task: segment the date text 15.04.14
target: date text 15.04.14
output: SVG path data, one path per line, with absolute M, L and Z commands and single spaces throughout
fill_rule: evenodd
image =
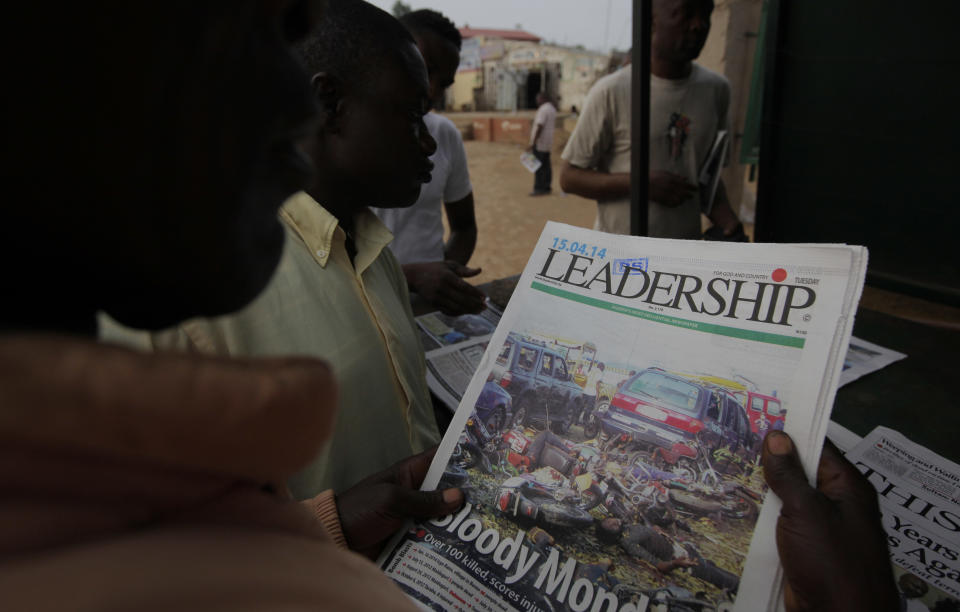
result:
M 595 257 L 601 259 L 605 258 L 607 249 L 575 241 L 569 241 L 564 238 L 553 237 L 553 248 L 557 250 L 570 252 L 590 257 Z

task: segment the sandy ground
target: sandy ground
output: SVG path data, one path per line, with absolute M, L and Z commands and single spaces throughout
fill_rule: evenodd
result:
M 554 193 L 546 196 L 530 197 L 534 176 L 519 162 L 522 146 L 492 142 L 466 141 L 465 145 L 474 192 L 478 227 L 478 244 L 470 263 L 471 267 L 482 267 L 483 273 L 471 281 L 478 284 L 521 272 L 547 220 L 551 220 L 589 228 L 593 225 L 596 207 L 595 201 L 560 192 L 558 181 L 560 161 L 557 152 L 552 155 Z

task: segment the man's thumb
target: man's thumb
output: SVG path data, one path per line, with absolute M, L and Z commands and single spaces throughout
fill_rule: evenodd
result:
M 460 266 L 457 271 L 457 274 L 462 278 L 467 278 L 475 276 L 482 272 L 482 268 L 469 268 L 465 266 Z
M 766 436 L 763 447 L 762 460 L 764 476 L 767 483 L 776 495 L 783 501 L 784 511 L 789 512 L 802 509 L 816 493 L 809 483 L 805 474 L 794 444 L 789 436 L 781 431 L 773 431 Z
M 410 489 L 404 489 L 397 500 L 396 514 L 410 518 L 419 519 L 426 519 L 438 517 L 453 513 L 462 506 L 464 499 L 462 490 L 455 488 L 430 491 L 422 491 Z

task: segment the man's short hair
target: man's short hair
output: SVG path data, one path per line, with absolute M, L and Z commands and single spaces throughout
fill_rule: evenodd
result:
M 450 42 L 460 51 L 462 43 L 461 34 L 452 21 L 439 12 L 429 9 L 420 9 L 404 14 L 399 21 L 409 30 L 415 34 L 422 32 L 431 32 Z
M 369 3 L 359 0 L 329 0 L 321 24 L 298 46 L 301 56 L 310 75 L 323 72 L 333 75 L 345 83 L 354 84 L 365 82 L 371 75 L 384 69 L 385 63 L 396 62 L 400 59 L 400 51 L 405 44 L 415 44 L 411 35 L 394 17 Z
M 652 4 L 652 10 L 654 14 L 667 8 L 673 5 L 678 0 L 655 0 Z M 714 8 L 714 0 L 693 0 L 693 5 L 701 5 L 697 8 L 708 9 L 711 13 Z M 629 57 L 632 53 L 632 49 L 626 53 Z M 681 0 L 686 2 L 691 0 Z

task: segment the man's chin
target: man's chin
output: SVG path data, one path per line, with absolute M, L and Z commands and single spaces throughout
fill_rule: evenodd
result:
M 412 187 L 401 188 L 397 188 L 387 195 L 381 196 L 372 200 L 378 203 L 372 205 L 378 208 L 406 208 L 411 206 L 416 203 L 420 195 L 423 186 L 420 182 L 416 182 Z

